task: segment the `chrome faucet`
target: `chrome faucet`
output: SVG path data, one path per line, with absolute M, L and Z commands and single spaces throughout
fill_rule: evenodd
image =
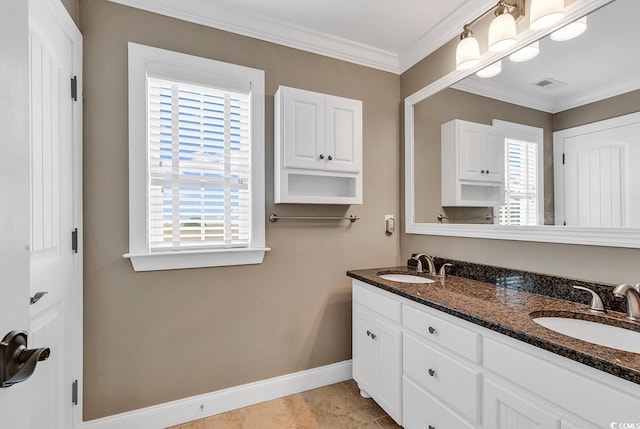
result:
M 427 273 L 432 275 L 436 275 L 436 271 L 435 264 L 432 257 L 426 254 L 417 254 L 410 258 L 417 261 L 416 272 L 420 273 L 425 272 L 423 266 L 421 257 L 422 258 L 423 256 L 426 260 L 428 265 L 428 269 Z
M 622 284 L 618 286 L 613 290 L 613 294 L 618 297 L 626 297 L 627 303 L 627 318 L 636 321 L 640 321 L 640 283 L 633 286 L 626 284 Z

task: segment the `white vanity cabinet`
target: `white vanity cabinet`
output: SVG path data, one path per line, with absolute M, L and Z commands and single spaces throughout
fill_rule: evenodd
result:
M 284 86 L 280 86 L 275 95 L 274 114 L 274 155 L 275 203 L 313 203 L 356 204 L 361 203 L 362 137 L 362 101 L 323 94 Z
M 490 330 L 353 279 L 353 376 L 363 391 L 371 395 L 404 429 L 598 429 L 611 427 L 612 423 L 640 423 L 640 388 L 636 384 Z
M 404 425 L 405 429 L 442 428 L 472 428 L 474 424 L 480 423 L 481 409 L 482 369 L 477 363 L 480 361 L 480 335 L 450 322 L 439 316 L 440 312 L 414 303 L 404 303 L 402 307 L 403 325 L 403 385 Z
M 353 378 L 357 382 L 363 396 L 371 396 L 398 424 L 402 424 L 402 392 L 401 388 L 402 366 L 402 331 L 400 325 L 400 302 L 390 294 L 355 280 L 353 286 L 353 330 L 352 334 Z
M 443 207 L 452 206 L 496 206 L 504 204 L 504 167 L 505 137 L 496 127 L 456 119 L 441 125 L 442 198 Z

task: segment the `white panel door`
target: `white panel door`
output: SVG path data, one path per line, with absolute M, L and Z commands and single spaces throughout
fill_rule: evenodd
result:
M 325 102 L 325 149 L 326 153 L 325 162 L 325 170 L 357 173 L 361 170 L 362 148 L 362 101 L 347 99 L 337 97 L 326 97 Z
M 530 399 L 512 391 L 502 386 L 491 380 L 486 380 L 484 393 L 485 413 L 485 422 L 484 427 L 495 429 L 560 429 L 560 418 Z
M 32 428 L 73 428 L 73 405 L 71 401 L 71 386 L 76 377 L 77 327 L 75 302 L 74 257 L 71 234 L 74 227 L 73 101 L 71 97 L 71 79 L 73 75 L 74 42 L 63 23 L 55 18 L 59 10 L 53 0 L 29 0 L 29 7 L 31 114 L 31 251 L 30 292 L 33 297 L 39 291 L 47 294 L 31 306 L 31 318 L 30 335 L 33 347 L 50 347 L 52 355 L 32 382 L 34 389 L 33 398 L 40 405 L 29 413 Z
M 374 389 L 376 402 L 397 422 L 401 424 L 402 408 L 402 333 L 400 329 L 380 318 L 375 318 L 375 337 L 373 338 L 376 348 L 374 358 L 374 375 L 375 385 Z
M 327 155 L 324 149 L 325 132 L 324 117 L 324 99 L 321 94 L 292 88 L 284 88 L 283 98 L 284 108 L 284 139 L 283 158 L 284 166 L 288 168 L 322 169 Z
M 636 215 L 640 210 L 640 170 L 636 167 L 640 162 L 640 114 L 636 113 L 559 132 L 554 137 L 554 143 L 560 146 L 558 153 L 564 153 L 564 164 L 559 173 L 564 176 L 564 185 L 560 191 L 556 190 L 556 205 L 562 208 L 556 215 L 570 226 L 619 227 L 640 227 L 640 217 Z M 556 158 L 555 162 L 562 166 L 562 160 Z
M 28 331 L 29 327 L 29 120 L 29 98 L 28 65 L 28 9 L 25 0 L 3 0 L 0 4 L 0 127 L 2 131 L 0 165 L 0 237 L 0 341 L 9 332 L 15 330 Z M 4 428 L 21 429 L 28 428 L 28 419 L 31 403 L 29 381 L 6 388 L 0 388 L 0 426 Z M 41 369 L 41 365 L 36 370 L 35 378 Z
M 374 361 L 375 345 L 371 337 L 372 331 L 373 330 L 371 313 L 368 311 L 358 306 L 353 306 L 353 313 L 352 342 L 352 364 L 353 378 L 357 382 L 360 389 L 367 395 L 373 394 Z

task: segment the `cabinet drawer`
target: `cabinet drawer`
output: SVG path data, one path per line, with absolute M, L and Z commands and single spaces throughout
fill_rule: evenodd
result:
M 471 426 L 420 388 L 405 376 L 403 379 L 403 401 L 404 405 L 403 416 L 403 427 L 406 429 L 474 429 Z
M 473 422 L 479 422 L 479 397 L 481 386 L 481 373 L 431 348 L 411 335 L 403 334 L 403 362 L 404 374 L 413 380 L 422 388 Z
M 538 357 L 521 349 L 485 337 L 484 346 L 484 359 L 486 368 L 500 375 L 507 380 L 535 393 L 546 400 L 575 414 L 599 427 L 609 427 L 611 422 L 637 422 L 640 405 L 640 389 L 635 385 L 623 380 L 615 380 L 616 385 L 606 385 L 601 381 L 586 375 L 587 372 L 597 372 L 597 370 L 585 366 L 576 371 L 554 364 L 552 358 L 563 359 L 552 355 L 549 360 Z M 631 389 L 621 388 L 617 384 L 628 384 Z
M 388 296 L 385 296 L 383 291 L 377 292 L 374 287 L 365 285 L 364 283 L 357 280 L 353 280 L 352 298 L 354 303 L 364 306 L 397 323 L 401 323 L 401 305 L 400 301 Z
M 450 350 L 476 363 L 480 363 L 481 335 L 446 321 L 425 311 L 418 310 L 407 305 L 404 305 L 403 312 L 403 325 L 412 330 L 421 338 Z

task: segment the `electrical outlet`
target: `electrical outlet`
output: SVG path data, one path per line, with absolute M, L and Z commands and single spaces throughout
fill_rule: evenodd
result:
M 394 215 L 385 215 L 385 232 L 388 234 L 392 234 L 395 230 L 395 219 Z

